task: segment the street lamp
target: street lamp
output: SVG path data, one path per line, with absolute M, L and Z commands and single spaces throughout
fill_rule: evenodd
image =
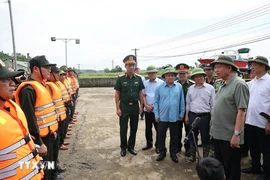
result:
M 80 44 L 80 39 L 76 38 L 59 38 L 51 37 L 51 41 L 62 40 L 64 43 L 65 41 L 65 53 L 66 67 L 67 65 L 67 43 L 72 40 L 75 40 L 75 44 Z

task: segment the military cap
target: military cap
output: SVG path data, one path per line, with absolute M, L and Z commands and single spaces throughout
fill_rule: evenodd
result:
M 270 68 L 270 67 L 268 63 L 268 59 L 262 56 L 255 56 L 255 57 L 248 61 L 249 64 L 250 62 L 250 64 L 254 62 L 255 62 L 266 65 L 268 71 Z
M 206 64 L 203 68 L 203 70 L 209 69 L 210 70 L 214 70 L 214 67 L 210 64 Z
M 194 76 L 197 75 L 204 75 L 205 77 L 206 74 L 202 68 L 196 68 L 194 69 L 193 69 L 191 73 L 190 77 L 192 80 Z
M 29 61 L 30 66 L 33 66 L 31 67 L 35 66 L 39 67 L 46 66 L 56 66 L 56 64 L 53 64 L 49 63 L 49 62 L 46 57 L 47 56 L 42 55 L 41 56 L 37 56 L 33 58 Z
M 76 71 L 72 68 L 70 66 L 67 70 L 67 71 L 71 71 L 75 72 Z
M 68 71 L 68 67 L 66 65 L 62 65 L 60 68 L 60 70 L 64 71 L 64 72 Z
M 25 73 L 22 71 L 10 71 L 7 67 L 3 66 L 0 64 L 0 79 L 9 78 L 17 77 L 18 76 L 22 75 Z
M 173 73 L 175 77 L 177 74 L 176 70 L 174 70 L 176 69 L 172 67 L 168 67 L 166 68 L 165 68 L 162 74 L 162 78 L 165 78 L 165 74 L 172 73 Z
M 52 67 L 51 68 L 51 72 L 59 73 L 60 71 L 60 69 L 58 67 L 54 66 Z
M 232 70 L 235 71 L 237 71 L 237 67 L 238 68 L 234 63 L 232 59 L 228 56 L 224 55 L 219 55 L 215 57 L 215 61 L 214 61 L 210 64 L 214 66 L 216 63 L 226 64 L 232 66 Z
M 151 65 L 147 67 L 146 72 L 147 73 L 157 73 L 158 71 L 156 67 L 152 65 Z
M 60 70 L 59 74 L 62 75 L 66 75 L 66 72 L 62 70 Z
M 132 55 L 130 55 L 126 56 L 123 60 L 123 62 L 126 64 L 136 64 L 137 58 L 136 60 L 136 56 Z
M 177 73 L 184 73 L 188 72 L 189 68 L 189 66 L 188 65 L 184 63 L 179 63 L 181 64 L 176 65 L 175 69 L 179 72 Z

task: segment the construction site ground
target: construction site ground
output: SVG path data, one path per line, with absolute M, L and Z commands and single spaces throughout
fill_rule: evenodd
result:
M 65 140 L 71 142 L 67 151 L 60 151 L 59 159 L 61 167 L 66 167 L 67 171 L 61 174 L 67 180 L 87 180 L 96 179 L 105 180 L 109 179 L 122 180 L 131 180 L 135 179 L 144 180 L 150 179 L 157 180 L 174 180 L 172 179 L 189 180 L 198 179 L 195 167 L 197 163 L 187 164 L 184 154 L 184 147 L 181 152 L 177 154 L 180 163 L 174 163 L 171 159 L 168 153 L 166 158 L 162 161 L 158 162 L 156 160 L 157 155 L 154 148 L 144 151 L 141 150 L 145 143 L 145 120 L 139 120 L 135 150 L 136 149 L 138 153 L 135 157 L 129 153 L 124 157 L 120 157 L 120 150 L 119 119 L 116 113 L 114 99 L 114 88 L 80 88 L 76 111 L 80 113 L 77 116 L 78 121 L 72 128 L 72 134 L 71 138 Z M 242 168 L 250 166 L 250 157 L 242 158 Z M 254 180 L 258 176 L 242 174 L 242 180 Z M 169 132 L 167 132 L 167 149 L 169 146 Z

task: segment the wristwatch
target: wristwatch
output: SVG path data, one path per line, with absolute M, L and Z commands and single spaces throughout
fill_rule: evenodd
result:
M 234 131 L 234 135 L 239 136 L 240 134 L 240 132 L 236 131 Z

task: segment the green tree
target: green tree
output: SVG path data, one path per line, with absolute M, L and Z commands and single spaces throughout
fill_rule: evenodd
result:
M 104 71 L 106 73 L 110 73 L 111 72 L 109 68 L 105 68 Z

